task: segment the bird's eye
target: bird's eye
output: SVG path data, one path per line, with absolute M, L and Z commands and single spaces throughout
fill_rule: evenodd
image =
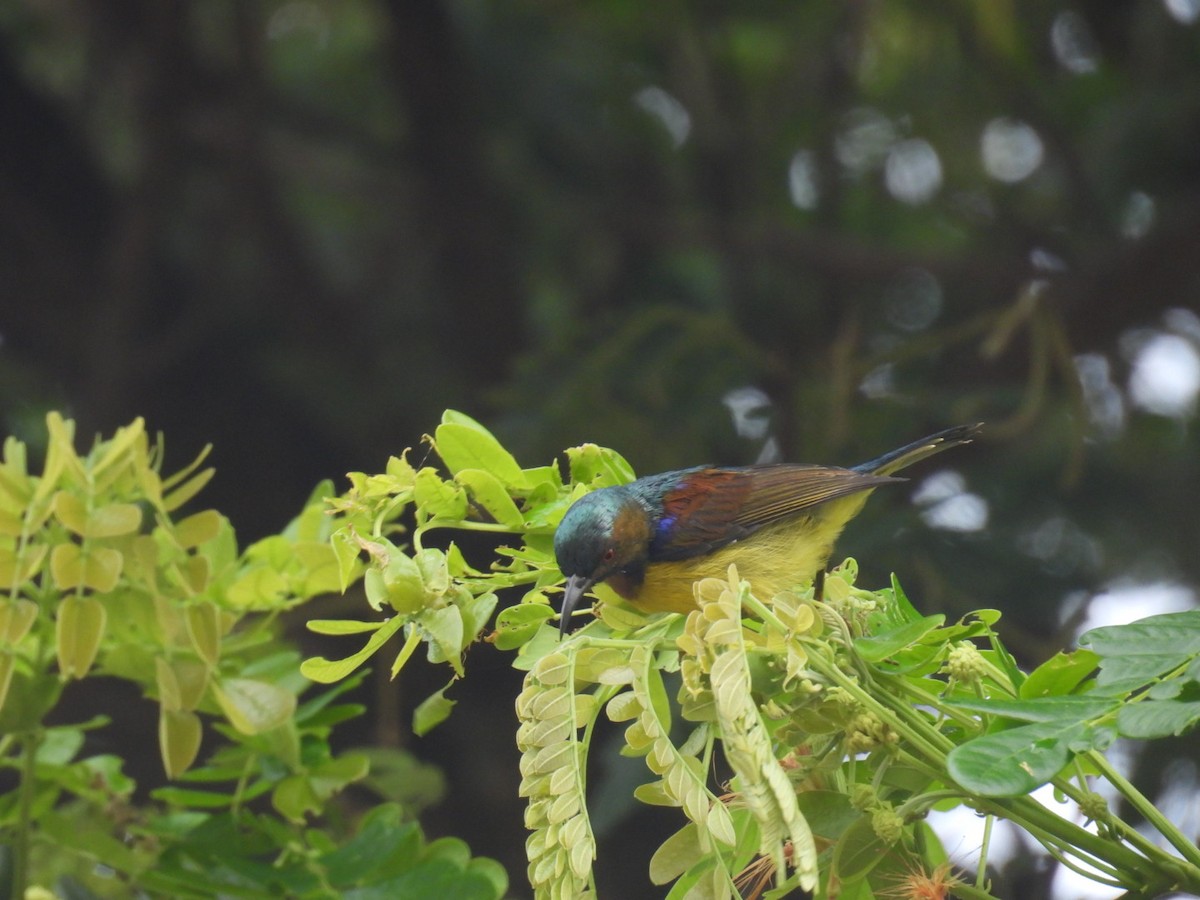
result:
M 603 559 L 606 563 L 612 561 L 615 557 L 615 548 L 608 548 L 604 554 Z

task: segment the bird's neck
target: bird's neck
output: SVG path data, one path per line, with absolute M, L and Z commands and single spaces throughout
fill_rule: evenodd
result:
M 610 576 L 606 582 L 619 596 L 626 600 L 634 600 L 639 596 L 641 588 L 645 580 L 645 565 L 641 564 L 634 567 L 629 567 Z
M 618 558 L 624 562 L 620 569 L 605 580 L 622 598 L 631 599 L 637 595 L 645 579 L 647 552 L 651 538 L 653 525 L 649 511 L 636 497 L 630 496 L 616 517 L 613 530 Z

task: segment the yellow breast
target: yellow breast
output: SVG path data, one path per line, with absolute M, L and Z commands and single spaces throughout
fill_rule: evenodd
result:
M 829 557 L 836 532 L 830 535 L 821 522 L 806 517 L 761 530 L 749 538 L 729 545 L 709 555 L 685 560 L 652 564 L 647 567 L 645 580 L 630 602 L 644 611 L 669 611 L 685 613 L 695 608 L 693 585 L 697 580 L 707 577 L 726 578 L 730 564 L 736 564 L 740 576 L 750 582 L 755 596 L 768 601 L 776 594 L 810 579 Z

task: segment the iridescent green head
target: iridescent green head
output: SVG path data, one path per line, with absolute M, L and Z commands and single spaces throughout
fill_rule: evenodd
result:
M 610 487 L 587 494 L 570 507 L 556 530 L 554 541 L 555 556 L 560 569 L 567 578 L 560 622 L 560 634 L 565 634 L 571 616 L 584 594 L 596 584 L 619 574 L 639 578 L 645 564 L 651 530 L 649 514 L 645 508 L 627 488 Z

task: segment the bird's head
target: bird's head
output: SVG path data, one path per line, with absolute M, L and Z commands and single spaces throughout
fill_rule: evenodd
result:
M 585 593 L 598 583 L 622 574 L 640 582 L 646 560 L 651 532 L 650 518 L 646 510 L 631 493 L 619 487 L 597 490 L 581 498 L 570 507 L 556 530 L 554 544 L 557 563 L 567 580 L 564 592 L 559 634 L 565 634 L 571 615 Z

